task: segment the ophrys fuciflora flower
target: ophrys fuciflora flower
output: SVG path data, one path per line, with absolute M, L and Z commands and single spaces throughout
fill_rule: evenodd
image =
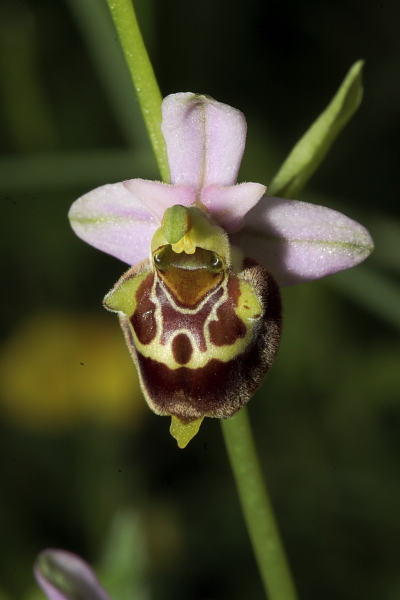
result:
M 171 432 L 183 448 L 196 433 L 204 417 L 229 418 L 245 404 L 260 384 L 274 359 L 279 345 L 281 318 L 279 287 L 322 277 L 362 262 L 374 246 L 365 228 L 337 211 L 308 203 L 266 196 L 266 186 L 255 183 L 235 184 L 246 139 L 246 122 L 242 112 L 207 97 L 182 92 L 164 98 L 162 128 L 166 143 L 171 176 L 171 184 L 135 179 L 98 188 L 76 201 L 69 212 L 74 231 L 88 243 L 132 265 L 105 298 L 105 307 L 118 314 L 128 347 L 138 371 L 143 392 L 149 405 L 156 414 L 172 416 Z

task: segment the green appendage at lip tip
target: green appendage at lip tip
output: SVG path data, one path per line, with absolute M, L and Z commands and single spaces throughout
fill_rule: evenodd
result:
M 296 198 L 307 183 L 325 157 L 336 138 L 357 109 L 361 103 L 363 92 L 362 79 L 363 59 L 353 64 L 332 100 L 295 145 L 268 187 L 268 196 L 278 196 L 288 198 Z
M 201 424 L 203 420 L 203 417 L 185 424 L 176 417 L 172 416 L 171 424 L 170 429 L 170 433 L 176 440 L 178 444 L 178 448 L 184 449 L 191 440 L 198 432 Z
M 162 228 L 165 238 L 169 244 L 175 244 L 179 242 L 190 229 L 192 225 L 192 220 L 188 208 L 181 205 L 174 205 L 166 210 L 163 217 Z

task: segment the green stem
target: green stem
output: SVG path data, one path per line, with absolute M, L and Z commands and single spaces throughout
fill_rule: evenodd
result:
M 134 85 L 153 149 L 162 178 L 164 182 L 169 182 L 169 168 L 164 137 L 161 132 L 161 107 L 162 97 L 142 37 L 131 0 L 107 0 L 113 20 L 119 36 L 122 47 Z
M 221 421 L 225 442 L 238 491 L 242 508 L 256 558 L 267 595 L 270 600 L 297 600 L 297 596 L 272 507 L 263 478 L 253 438 L 246 407 L 244 407 L 233 417 Z

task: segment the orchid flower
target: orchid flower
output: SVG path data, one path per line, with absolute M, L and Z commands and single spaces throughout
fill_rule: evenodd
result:
M 78 556 L 64 550 L 52 549 L 47 549 L 39 554 L 34 566 L 34 575 L 38 583 L 49 600 L 110 600 L 109 596 L 98 581 L 96 576 L 89 565 L 82 559 Z
M 236 413 L 249 399 L 263 379 L 274 359 L 279 345 L 281 316 L 279 287 L 313 280 L 356 265 L 370 253 L 374 244 L 365 228 L 337 211 L 304 202 L 266 196 L 266 186 L 258 183 L 236 183 L 246 139 L 246 120 L 240 111 L 208 97 L 189 93 L 177 93 L 165 98 L 162 105 L 162 131 L 166 142 L 171 179 L 171 184 L 136 179 L 99 187 L 80 198 L 72 205 L 69 215 L 74 232 L 85 241 L 133 266 L 117 283 L 104 300 L 105 307 L 118 314 L 129 350 L 138 369 L 143 392 L 150 407 L 158 414 L 172 416 L 171 432 L 182 448 L 195 435 L 204 416 L 227 418 Z

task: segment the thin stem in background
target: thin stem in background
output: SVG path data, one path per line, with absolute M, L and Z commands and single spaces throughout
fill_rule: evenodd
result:
M 246 407 L 244 407 L 235 416 L 221 421 L 225 442 L 234 475 L 245 520 L 261 575 L 269 600 L 297 600 L 297 596 L 272 507 L 263 478 L 256 450 Z
M 131 0 L 107 0 L 113 20 L 119 36 L 122 47 L 134 85 L 153 149 L 163 182 L 169 182 L 169 168 L 164 137 L 161 132 L 161 107 L 162 97 L 142 37 Z
M 142 121 L 142 117 L 137 98 L 132 82 L 131 75 L 124 59 L 122 49 L 115 34 L 115 27 L 111 18 L 109 9 L 106 3 L 98 0 L 67 0 L 70 10 L 74 14 L 76 22 L 82 31 L 82 36 L 106 95 L 115 119 L 119 126 L 122 135 L 131 148 L 137 148 L 142 140 L 148 145 L 148 136 Z

